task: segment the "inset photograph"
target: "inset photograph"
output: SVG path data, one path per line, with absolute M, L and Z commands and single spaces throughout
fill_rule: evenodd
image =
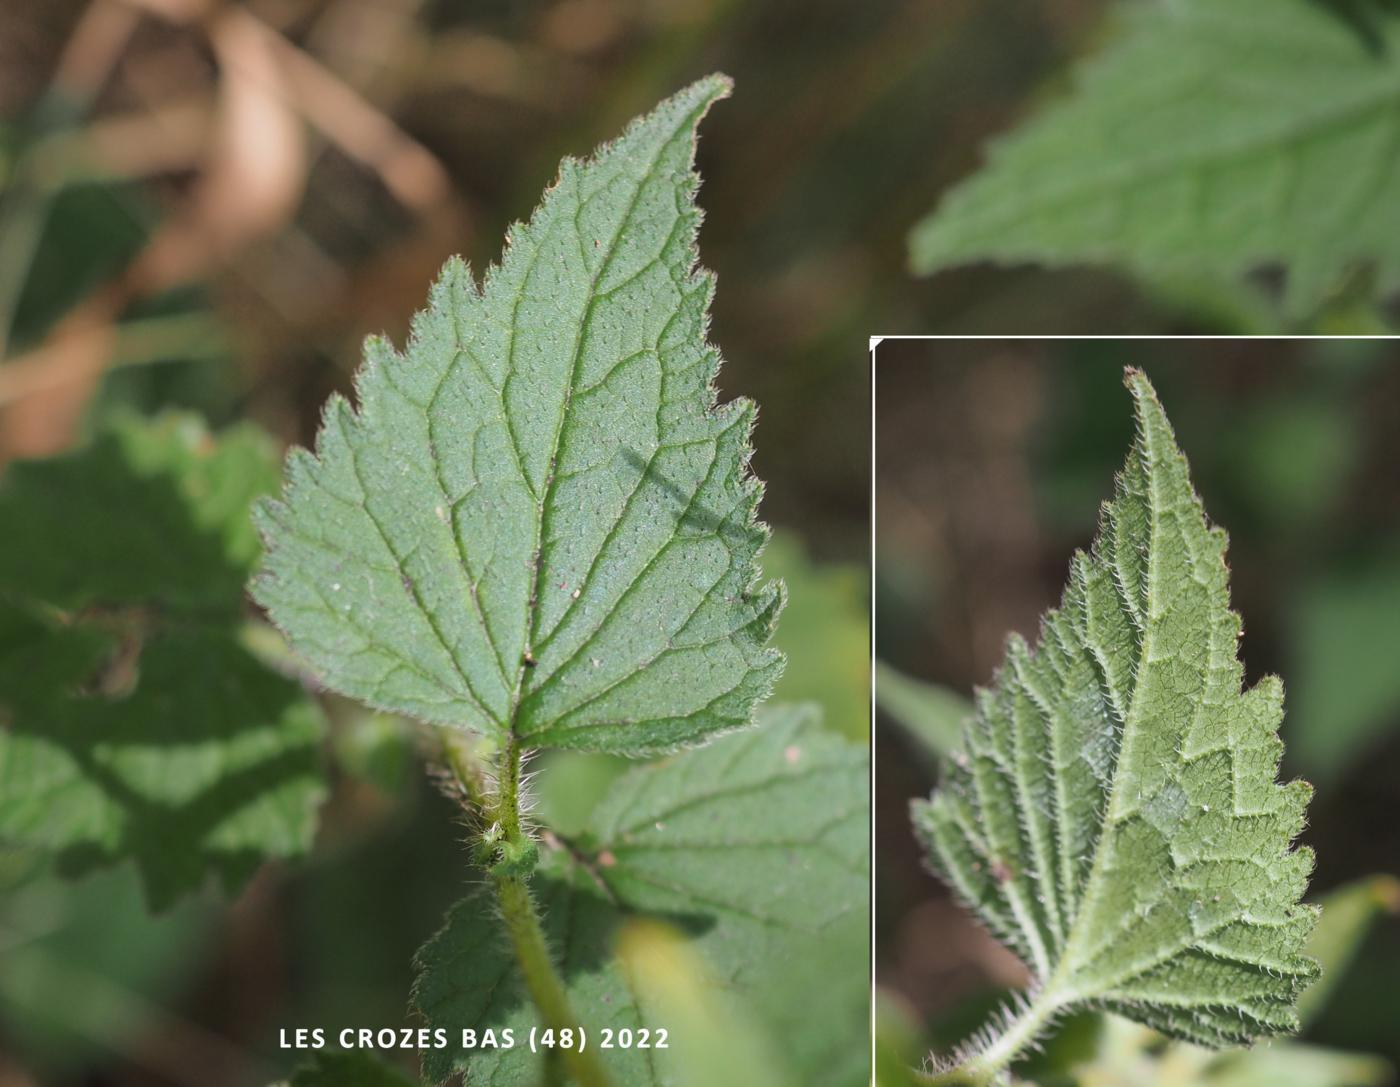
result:
M 1392 814 L 1400 797 L 1400 477 L 1400 345 L 1385 340 L 887 339 L 875 342 L 875 862 L 876 1066 L 880 1087 L 944 1084 L 1249 1084 L 1350 1085 L 1391 1083 L 1399 1057 L 1400 839 Z

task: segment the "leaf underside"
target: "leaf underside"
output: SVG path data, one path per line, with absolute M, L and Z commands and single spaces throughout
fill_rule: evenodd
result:
M 330 687 L 377 707 L 498 736 L 512 733 L 537 747 L 559 746 L 645 755 L 747 724 L 781 664 L 765 645 L 782 598 L 779 586 L 755 587 L 755 558 L 767 531 L 754 520 L 761 486 L 747 471 L 754 408 L 745 400 L 715 406 L 716 350 L 704 341 L 713 278 L 696 268 L 697 178 L 691 168 L 698 122 L 729 82 L 713 76 L 677 94 L 586 163 L 567 159 L 529 224 L 514 228 L 505 255 L 479 291 L 462 262 L 448 262 L 402 356 L 381 339 L 370 339 L 356 383 L 358 411 L 338 396 L 328 403 L 314 456 L 298 449 L 288 458 L 284 497 L 258 510 L 269 552 L 253 594 Z
M 867 767 L 865 751 L 820 728 L 814 709 L 784 705 L 763 711 L 757 728 L 628 772 L 593 813 L 576 856 L 550 850 L 533 885 L 551 946 L 575 1008 L 597 1045 L 601 1027 L 663 1027 L 633 989 L 613 953 L 614 935 L 627 918 L 643 914 L 669 922 L 688 934 L 717 982 L 725 990 L 746 994 L 804 963 L 849 929 L 863 945 L 868 923 Z M 444 927 L 419 953 L 414 1003 L 431 1026 L 445 1028 L 454 1042 L 462 1028 L 512 1027 L 518 1044 L 512 1051 L 428 1050 L 424 1055 L 424 1075 L 434 1083 L 465 1071 L 467 1083 L 537 1083 L 543 1060 L 520 1042 L 539 1021 L 492 915 L 489 890 L 482 887 L 453 908 Z M 602 1053 L 616 1084 L 652 1086 L 676 1081 L 672 1051 L 610 1050 Z M 798 1021 L 783 1042 L 788 1051 L 819 1050 L 821 1040 L 797 1037 L 805 1025 Z M 863 1001 L 865 970 L 853 970 L 850 976 Z M 803 1082 L 831 1083 L 817 1066 Z M 840 990 L 840 983 L 824 977 L 828 990 Z
M 1133 5 L 1104 51 L 1082 66 L 1070 94 L 991 147 L 984 168 L 957 188 L 910 234 L 911 260 L 920 274 L 974 261 L 1047 264 L 1112 263 L 1152 277 L 1233 276 L 1276 263 L 1286 268 L 1286 309 L 1304 315 L 1356 264 L 1372 263 L 1381 291 L 1400 287 L 1400 207 L 1394 199 L 1400 170 L 1400 20 L 1378 14 L 1371 38 L 1315 0 L 1180 0 L 1172 3 Z
M 233 891 L 267 858 L 299 854 L 309 847 L 324 786 L 318 763 L 324 719 L 299 685 L 270 672 L 239 643 L 243 586 L 259 549 L 248 518 L 249 501 L 275 481 L 273 452 L 259 433 L 234 430 L 217 441 L 194 418 L 171 416 L 151 422 L 124 420 L 79 454 L 11 466 L 0 490 L 0 521 L 8 527 L 0 546 L 0 840 L 55 856 L 71 872 L 125 858 L 135 862 L 151 905 L 159 910 L 202 885 L 211 872 Z
M 1239 617 L 1229 609 L 1225 533 L 1208 525 L 1165 414 L 1145 376 L 1130 370 L 1126 379 L 1136 405 L 1137 436 L 1089 554 L 1076 553 L 1061 605 L 1045 615 L 1035 649 L 1014 635 L 990 689 L 978 691 L 975 717 L 964 730 L 965 752 L 943 762 L 941 785 L 929 802 L 915 803 L 915 827 L 936 868 L 979 917 L 1032 968 L 1040 998 L 1063 1006 L 1092 1005 L 1124 1015 L 1178 1038 L 1218 1048 L 1296 1029 L 1295 1000 L 1317 970 L 1301 949 L 1315 921 L 1314 909 L 1299 904 L 1311 866 L 1311 851 L 1290 845 L 1303 826 L 1310 787 L 1305 783 L 1277 784 L 1283 687 L 1273 676 L 1242 692 Z

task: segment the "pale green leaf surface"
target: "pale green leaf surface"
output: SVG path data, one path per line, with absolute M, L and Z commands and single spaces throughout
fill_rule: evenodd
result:
M 16 530 L 0 542 L 0 840 L 55 855 L 68 871 L 129 858 L 136 864 L 152 906 L 162 909 L 213 875 L 235 890 L 265 858 L 293 856 L 309 848 L 324 787 L 317 753 L 324 726 L 319 710 L 298 685 L 267 670 L 238 642 L 242 587 L 258 550 L 248 519 L 248 499 L 276 479 L 272 452 L 253 431 L 235 432 L 224 445 L 188 416 L 148 422 L 126 421 L 83 452 L 52 461 L 15 465 L 0 488 L 0 519 Z
M 704 339 L 713 278 L 696 268 L 695 126 L 729 83 L 714 76 L 681 91 L 584 164 L 568 158 L 528 224 L 514 228 L 501 264 L 489 271 L 480 290 L 459 260 L 446 265 L 402 355 L 372 339 L 356 384 L 358 409 L 337 396 L 328 404 L 314 455 L 298 450 L 289 457 L 283 500 L 262 505 L 258 519 L 270 549 L 253 593 L 330 687 L 380 708 L 499 736 L 511 732 L 537 747 L 570 747 L 638 754 L 661 751 L 750 722 L 753 704 L 770 689 L 781 660 L 766 644 L 782 596 L 778 586 L 757 587 L 754 559 L 766 532 L 754 519 L 760 486 L 746 471 L 754 407 L 742 399 L 717 407 L 713 385 L 719 355 Z
M 1225 532 L 1209 526 L 1162 408 L 1145 376 L 1129 370 L 1127 381 L 1137 409 L 1137 436 L 1089 554 L 1076 554 L 1062 605 L 1046 614 L 1035 650 L 1014 636 L 992 687 L 978 693 L 976 717 L 966 726 L 964 752 L 944 762 L 941 785 L 930 802 L 915 804 L 915 825 L 937 868 L 984 922 L 1024 959 L 1036 977 L 1031 1000 L 1044 1014 L 1083 1004 L 1118 1012 L 1177 1038 L 1218 1047 L 1295 1029 L 1297 996 L 1317 970 L 1301 951 L 1316 917 L 1300 903 L 1311 865 L 1310 851 L 1290 848 L 1303 823 L 1309 786 L 1276 783 L 1283 688 L 1273 676 L 1244 691 L 1237 647 L 1242 625 L 1229 606 Z
M 757 728 L 629 772 L 610 791 L 577 844 L 582 860 L 551 851 L 532 887 L 574 1007 L 589 1028 L 655 1025 L 612 955 L 613 936 L 624 917 L 642 914 L 666 920 L 692 935 L 692 945 L 722 989 L 738 1000 L 757 1001 L 772 978 L 821 953 L 829 940 L 847 947 L 846 933 L 866 932 L 868 871 L 866 751 L 821 728 L 816 712 L 799 706 L 764 710 Z M 420 951 L 414 1002 L 430 1024 L 455 1032 L 464 1027 L 509 1026 L 520 1036 L 538 1023 L 498 925 L 492 924 L 490 894 L 482 888 L 453 909 L 443 930 Z M 836 1046 L 861 1047 L 866 969 L 848 974 L 856 1000 L 842 999 L 842 984 L 825 977 L 820 1016 L 794 1018 L 787 1007 L 759 1007 L 758 1013 L 787 1054 L 820 1059 L 833 1034 L 845 1029 Z M 436 1082 L 465 1069 L 468 1083 L 535 1084 L 541 1060 L 519 1045 L 513 1050 L 471 1054 L 435 1049 L 424 1054 L 426 1076 Z M 666 1084 L 679 1079 L 668 1052 L 603 1052 L 617 1084 Z M 842 1062 L 812 1062 L 802 1082 L 836 1084 Z M 827 1038 L 804 1036 L 815 1025 Z
M 1238 275 L 1275 262 L 1286 268 L 1288 305 L 1295 314 L 1313 310 L 1353 265 L 1372 263 L 1383 291 L 1400 285 L 1400 208 L 1393 196 L 1400 179 L 1400 23 L 1386 15 L 1375 20 L 1379 41 L 1372 43 L 1324 4 L 1306 0 L 1180 0 L 1127 6 L 1108 44 L 1078 72 L 1072 90 L 991 148 L 983 168 L 953 191 L 910 235 L 911 263 L 921 274 L 972 261 L 1118 264 L 1150 277 L 1187 281 L 1194 275 Z

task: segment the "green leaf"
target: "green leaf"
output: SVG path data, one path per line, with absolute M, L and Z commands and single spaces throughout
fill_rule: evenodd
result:
M 877 704 L 899 726 L 915 745 L 916 752 L 931 762 L 952 752 L 961 741 L 963 723 L 973 712 L 970 702 L 963 696 L 947 688 L 908 676 L 883 661 L 876 660 L 875 689 Z
M 863 947 L 868 923 L 867 768 L 866 751 L 823 729 L 811 708 L 779 707 L 761 713 L 759 727 L 627 773 L 594 812 L 587 830 L 569 851 L 551 850 L 533 884 L 549 942 L 594 1046 L 603 1027 L 667 1027 L 635 992 L 613 952 L 614 936 L 628 918 L 640 914 L 663 920 L 690 934 L 691 945 L 720 990 L 753 1009 L 771 978 L 800 969 L 850 932 Z M 442 931 L 420 951 L 414 1002 L 430 1024 L 455 1036 L 464 1028 L 512 1028 L 518 1044 L 512 1050 L 428 1050 L 423 1071 L 435 1083 L 465 1070 L 468 1082 L 536 1084 L 541 1061 L 522 1041 L 540 1020 L 527 998 L 485 888 L 453 908 Z M 755 1012 L 786 1054 L 824 1057 L 823 1041 L 843 1055 L 864 1049 L 866 974 L 863 963 L 843 976 L 848 984 L 824 976 L 825 993 L 808 996 L 820 1011 L 809 1020 L 765 1001 Z M 618 1085 L 670 1083 L 677 1050 L 602 1051 Z M 831 1078 L 841 1062 L 804 1067 L 803 1083 L 862 1082 L 864 1068 L 850 1081 Z M 847 1011 L 835 1015 L 825 1003 L 834 1000 Z
M 319 770 L 320 710 L 298 685 L 268 670 L 239 643 L 243 585 L 258 548 L 247 517 L 250 498 L 275 480 L 271 448 L 255 430 L 236 431 L 217 443 L 192 417 L 173 416 L 151 423 L 125 420 L 85 451 L 55 460 L 13 465 L 0 492 L 0 521 L 13 528 L 0 543 L 0 828 L 0 839 L 55 855 L 70 872 L 127 858 L 136 863 L 152 906 L 161 910 L 214 874 L 232 891 L 265 859 L 299 854 L 309 848 L 324 787 Z
M 1384 1058 L 1285 1041 L 1222 1053 L 1185 1043 L 1170 1043 L 1157 1032 L 1114 1016 L 1097 1017 L 1097 1045 L 1089 1060 L 1049 1061 L 1049 1068 L 1070 1068 L 1077 1084 L 1118 1083 L 1174 1085 L 1196 1083 L 1213 1087 L 1269 1087 L 1281 1083 L 1304 1087 L 1355 1087 L 1392 1082 L 1392 1070 Z M 1360 879 L 1328 893 L 1321 901 L 1321 916 L 1304 949 L 1323 969 L 1322 977 L 1301 996 L 1297 1008 L 1305 1025 L 1319 1012 L 1355 957 L 1376 919 L 1400 911 L 1400 880 L 1386 874 Z M 1062 1045 L 1063 1031 L 1047 1047 L 1047 1057 Z
M 868 743 L 870 682 L 869 671 L 868 571 L 854 564 L 817 562 L 809 556 L 800 537 L 790 531 L 777 529 L 763 553 L 765 572 L 782 581 L 788 593 L 783 622 L 773 639 L 787 661 L 771 697 L 780 702 L 812 701 L 823 707 L 826 724 L 847 729 L 847 738 Z
M 567 160 L 530 222 L 513 230 L 504 258 L 479 289 L 459 260 L 447 263 L 403 355 L 372 338 L 357 380 L 358 411 L 338 396 L 328 403 L 314 456 L 298 450 L 289 457 L 284 498 L 258 509 L 269 552 L 253 593 L 330 687 L 380 708 L 500 737 L 510 732 L 535 747 L 568 747 L 636 754 L 662 751 L 750 722 L 754 703 L 771 689 L 781 658 L 765 645 L 782 599 L 779 586 L 756 587 L 755 558 L 766 532 L 754 519 L 761 486 L 746 472 L 754 407 L 744 400 L 717 407 L 712 384 L 719 356 L 703 339 L 713 278 L 696 268 L 695 127 L 729 82 L 713 76 L 677 94 L 586 163 Z
M 1395 667 L 1393 647 L 1400 641 L 1400 561 L 1393 560 L 1352 565 L 1343 572 L 1324 573 L 1300 588 L 1295 598 L 1289 629 L 1294 675 L 1291 685 L 1294 697 L 1290 723 L 1290 752 L 1297 766 L 1321 782 L 1335 780 L 1400 724 L 1400 670 Z
M 1315 910 L 1299 904 L 1311 865 L 1311 851 L 1289 847 L 1302 826 L 1310 789 L 1306 783 L 1276 784 L 1283 686 L 1273 676 L 1244 691 L 1237 653 L 1242 624 L 1229 607 L 1225 533 L 1209 526 L 1164 412 L 1144 374 L 1129 370 L 1126 379 L 1137 409 L 1137 436 L 1089 554 L 1076 553 L 1061 606 L 1045 615 L 1035 650 L 1014 635 L 991 689 L 980 691 L 961 753 L 944 763 L 941 785 L 930 802 L 915 803 L 915 826 L 937 869 L 980 917 L 1024 959 L 1036 977 L 1028 1010 L 1005 1036 L 1025 1041 L 1064 1010 L 1087 1005 L 1119 1013 L 1176 1038 L 1218 1048 L 1296 1029 L 1296 997 L 1318 971 L 1301 950 L 1315 922 Z
M 0 520 L 7 528 L 0 546 L 0 594 L 38 601 L 70 611 L 84 608 L 149 607 L 183 619 L 239 616 L 242 607 L 243 584 L 260 548 L 247 512 L 253 499 L 275 488 L 277 476 L 271 442 L 253 426 L 235 427 L 214 439 L 196 416 L 170 413 L 153 422 L 121 417 L 86 450 L 48 460 L 16 463 L 8 469 L 0 489 Z
M 1195 277 L 1237 276 L 1275 262 L 1287 268 L 1287 309 L 1305 315 L 1357 264 L 1374 264 L 1377 288 L 1388 292 L 1400 283 L 1400 215 L 1391 196 L 1400 179 L 1394 136 L 1400 117 L 1395 91 L 1400 75 L 1400 20 L 1379 16 L 1371 41 L 1315 0 L 1181 0 L 1125 6 L 1108 44 L 1077 73 L 1072 91 L 991 148 L 981 171 L 952 191 L 909 237 L 913 268 L 921 274 L 972 261 L 1118 264 L 1144 276 L 1186 282 Z
M 797 1087 L 780 1050 L 758 1019 L 721 993 L 706 965 L 680 930 L 660 922 L 633 919 L 625 924 L 617 938 L 617 953 L 623 972 L 638 1002 L 654 1022 L 667 1024 L 669 1044 L 674 1051 L 666 1065 L 674 1070 L 675 1087 L 702 1087 L 745 1082 L 783 1087 Z
M 158 917 L 147 911 L 135 869 L 124 867 L 96 873 L 80 881 L 60 880 L 47 875 L 0 894 L 0 1015 L 8 1055 L 19 1059 L 37 1083 L 71 1082 L 114 1055 L 128 1054 L 169 1022 L 167 1008 L 177 1007 L 206 967 L 207 948 L 216 937 L 220 913 L 213 902 L 191 898 Z
M 763 552 L 764 572 L 784 584 L 787 596 L 782 622 L 772 640 L 785 657 L 785 668 L 770 697 L 777 702 L 814 702 L 822 707 L 825 726 L 840 729 L 848 739 L 869 742 L 869 633 L 865 577 L 856 565 L 813 562 L 795 533 L 776 528 Z M 632 761 L 620 756 L 576 751 L 549 751 L 531 766 L 537 780 L 536 811 L 539 821 L 564 834 L 577 833 L 613 781 L 629 769 Z

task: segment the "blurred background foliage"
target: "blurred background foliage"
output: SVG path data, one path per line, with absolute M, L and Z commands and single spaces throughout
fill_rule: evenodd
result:
M 1343 892 L 1312 950 L 1331 967 L 1324 986 L 1309 994 L 1305 1042 L 1383 1058 L 1321 1065 L 1289 1049 L 1287 1059 L 1207 1071 L 1189 1055 L 1141 1065 L 1161 1044 L 1112 1027 L 1105 1037 L 1070 1023 L 1047 1057 L 1059 1072 L 1098 1054 L 1080 1083 L 1202 1083 L 1353 1084 L 1387 1082 L 1400 1058 L 1400 881 L 1400 836 L 1394 816 L 1400 797 L 1400 675 L 1393 662 L 1400 635 L 1400 474 L 1400 343 L 1378 340 L 1183 340 L 886 341 L 876 350 L 877 463 L 876 646 L 879 657 L 876 762 L 876 962 L 884 1043 L 915 1062 L 964 1040 L 1007 990 L 1024 984 L 1025 969 L 962 911 L 926 867 L 909 827 L 908 800 L 928 793 L 937 775 L 929 752 L 946 749 L 975 685 L 988 683 L 1011 630 L 1033 639 L 1041 613 L 1060 599 L 1072 550 L 1087 545 L 1132 437 L 1131 406 L 1120 382 L 1124 365 L 1142 366 L 1159 389 L 1211 519 L 1229 530 L 1233 603 L 1244 619 L 1242 654 L 1249 682 L 1274 672 L 1286 682 L 1285 777 L 1304 776 L 1317 788 L 1303 840 L 1316 850 L 1317 865 L 1309 900 Z
M 762 405 L 754 468 L 769 486 L 762 513 L 777 529 L 764 566 L 788 582 L 791 602 L 778 641 L 791 660 L 776 697 L 821 702 L 828 725 L 862 742 L 868 734 L 868 330 L 888 286 L 915 312 L 926 289 L 905 281 L 901 234 L 928 193 L 922 139 L 945 74 L 906 100 L 900 89 L 933 75 L 941 27 L 967 20 L 893 4 L 757 5 L 721 0 L 495 0 L 467 5 L 437 0 L 17 0 L 0 5 L 0 464 L 82 448 L 114 420 L 183 408 L 219 427 L 250 421 L 284 443 L 309 441 L 329 392 L 349 389 L 364 335 L 384 331 L 401 342 L 441 262 L 462 252 L 479 272 L 497 256 L 508 224 L 530 213 L 564 153 L 582 154 L 688 80 L 720 68 L 738 79 L 738 95 L 707 120 L 701 144 L 704 261 L 720 275 L 712 337 L 724 349 L 721 396 L 750 395 Z M 268 865 L 231 904 L 210 891 L 152 917 L 129 866 L 69 878 L 22 852 L 0 850 L 0 1085 L 262 1085 L 289 1074 L 299 1055 L 278 1049 L 277 1029 L 404 1024 L 414 954 L 470 879 L 455 811 L 424 776 L 418 735 L 405 723 L 327 696 L 329 794 L 314 851 L 302 862 Z M 626 762 L 556 752 L 536 779 L 539 808 L 562 829 L 581 819 Z M 799 1004 L 793 988 L 864 977 L 863 941 L 846 941 L 802 978 L 775 979 L 769 1002 Z M 686 976 L 685 952 L 642 930 L 628 946 L 663 993 Z M 288 667 L 279 638 L 247 611 L 244 643 L 277 668 Z M 902 181 L 872 155 L 897 133 L 884 116 L 893 103 L 912 175 Z M 838 1012 L 863 1039 L 864 1008 Z M 891 206 L 890 189 L 908 184 L 903 211 Z M 863 1082 L 863 1062 L 831 1071 Z M 995 26 L 979 15 L 969 31 L 988 36 Z

